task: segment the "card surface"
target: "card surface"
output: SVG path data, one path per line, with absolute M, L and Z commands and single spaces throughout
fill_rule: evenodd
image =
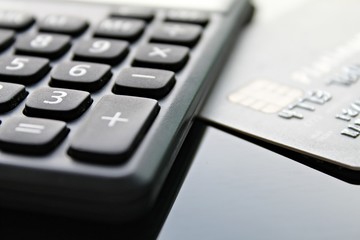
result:
M 360 2 L 355 0 L 346 1 L 346 5 L 342 0 L 321 0 L 317 1 L 306 1 L 296 7 L 266 19 L 256 18 L 238 40 L 237 46 L 201 114 L 201 118 L 279 146 L 354 170 L 360 170 L 360 110 L 360 27 L 356 23 L 360 22 L 359 8 Z

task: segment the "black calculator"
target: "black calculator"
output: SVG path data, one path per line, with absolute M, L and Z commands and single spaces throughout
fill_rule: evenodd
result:
M 215 80 L 238 33 L 251 16 L 252 6 L 246 1 L 227 1 L 213 0 L 204 2 L 184 1 L 127 1 L 64 1 L 18 0 L 12 1 L 0 1 L 0 178 L 0 201 L 2 205 L 47 212 L 110 221 L 128 221 L 145 214 L 153 205 L 179 150 L 208 91 Z

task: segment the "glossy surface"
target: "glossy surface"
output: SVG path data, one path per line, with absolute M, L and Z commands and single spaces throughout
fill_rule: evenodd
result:
M 359 186 L 349 184 L 287 158 L 228 134 L 209 127 L 206 133 L 188 174 L 161 232 L 159 239 L 164 240 L 170 239 L 175 240 L 185 239 L 189 240 L 204 239 L 210 240 L 221 239 L 318 239 L 358 239 L 360 235 L 360 228 L 358 228 L 360 192 Z

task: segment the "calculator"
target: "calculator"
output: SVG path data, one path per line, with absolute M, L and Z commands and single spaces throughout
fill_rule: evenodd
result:
M 108 221 L 129 221 L 146 214 L 153 205 L 182 144 L 207 93 L 215 80 L 238 33 L 251 17 L 253 8 L 247 1 L 213 0 L 204 2 L 184 1 L 55 1 L 0 1 L 0 121 L 0 205 L 45 212 Z

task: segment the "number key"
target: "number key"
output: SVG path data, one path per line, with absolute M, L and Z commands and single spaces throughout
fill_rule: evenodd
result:
M 89 91 L 95 91 L 101 88 L 112 76 L 111 69 L 109 65 L 93 63 L 70 61 L 72 62 L 64 62 L 59 64 L 53 69 L 51 73 L 51 77 L 50 86 L 59 87 L 71 88 Z
M 66 89 L 52 88 L 45 87 L 36 90 L 30 95 L 26 102 L 24 114 L 29 116 L 49 118 L 62 120 L 69 121 L 74 119 L 78 117 L 91 105 L 92 101 L 89 93 L 82 91 Z
M 6 28 L 16 30 L 18 31 L 23 30 L 27 28 L 32 25 L 35 20 L 32 16 L 27 14 L 13 11 L 0 10 L 0 27 L 2 28 Z
M 19 37 L 15 45 L 15 49 L 17 54 L 31 55 L 44 57 L 52 59 L 56 59 L 66 52 L 70 47 L 70 37 L 65 35 L 55 34 L 38 34 L 36 35 L 28 35 Z
M 90 40 L 83 40 L 78 43 L 75 48 L 74 53 L 74 59 L 76 60 L 96 62 L 104 63 L 112 65 L 115 65 L 122 61 L 125 58 L 129 51 L 129 44 L 125 41 L 116 40 L 98 39 L 94 39 Z
M 14 56 L 6 56 L 0 58 L 0 78 L 2 81 L 19 83 L 24 84 L 28 84 L 33 83 L 38 81 L 45 76 L 50 69 L 49 60 L 41 58 L 36 57 Z
M 26 91 L 24 86 L 23 85 L 15 84 L 10 83 L 0 82 L 0 112 L 6 112 L 14 108 L 26 97 L 28 93 Z
M 50 32 L 68 34 L 74 36 L 81 34 L 88 27 L 88 23 L 84 20 L 76 17 L 73 17 L 61 15 L 49 15 L 39 23 L 39 27 L 40 31 L 46 32 Z
M 95 36 L 101 37 L 105 37 L 119 39 L 124 39 L 129 41 L 133 41 L 140 37 L 140 36 L 143 32 L 145 27 L 145 22 L 141 20 L 134 19 L 112 18 L 111 18 L 101 21 L 95 32 Z

